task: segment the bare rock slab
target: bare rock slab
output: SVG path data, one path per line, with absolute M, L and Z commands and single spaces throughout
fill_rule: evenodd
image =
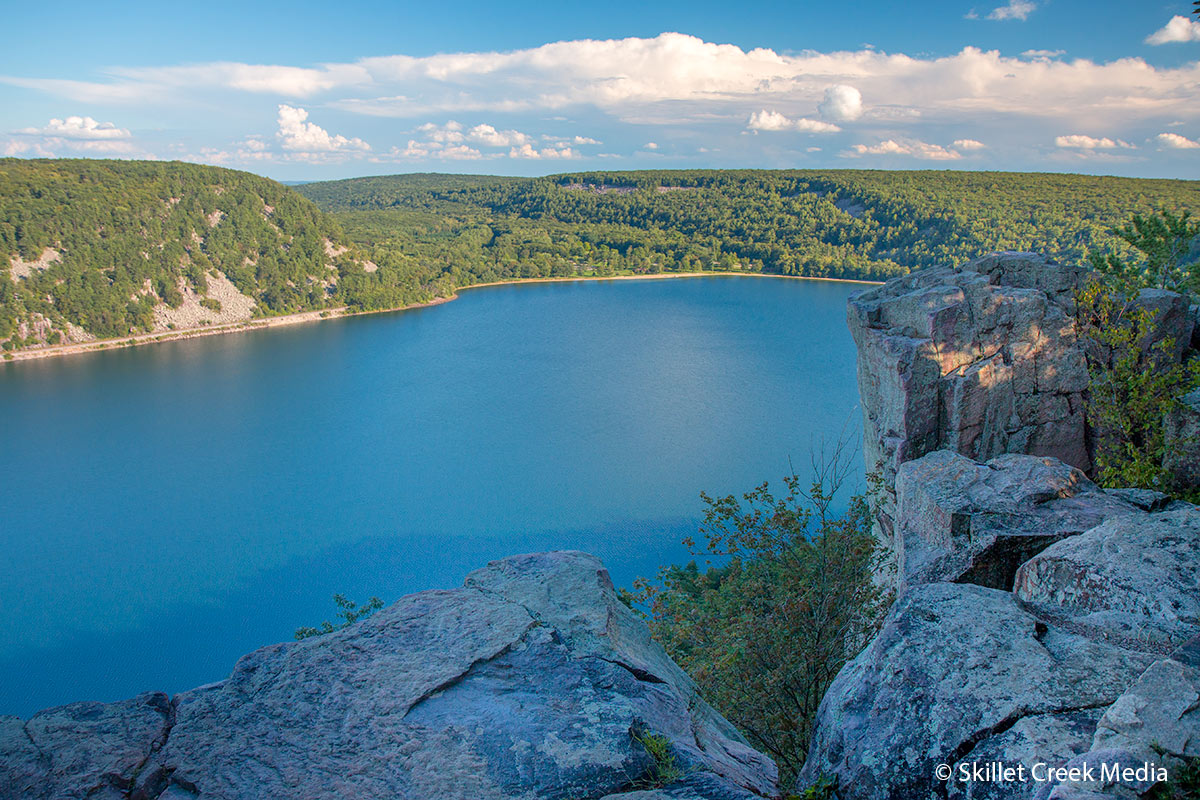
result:
M 961 761 L 998 760 L 1011 764 L 1060 763 L 1087 746 L 1098 718 L 1154 659 L 1152 655 L 1130 651 L 1047 626 L 1021 608 L 1009 593 L 967 584 L 936 583 L 911 587 L 895 604 L 877 638 L 839 673 L 820 706 L 816 733 L 799 785 L 810 785 L 823 775 L 836 777 L 841 800 L 993 796 L 994 784 L 937 780 L 934 770 L 939 763 L 957 767 Z M 1028 782 L 996 796 L 1029 798 L 1038 786 Z
M 1183 504 L 1160 513 L 1115 517 L 1081 535 L 1054 544 L 1021 566 L 1015 575 L 1015 596 L 1038 610 L 1099 632 L 1116 640 L 1141 642 L 1169 650 L 1200 633 L 1200 507 Z
M 411 800 L 591 799 L 661 791 L 668 797 L 737 800 L 776 795 L 775 764 L 749 747 L 735 729 L 697 696 L 693 684 L 652 640 L 633 612 L 621 604 L 600 561 L 583 553 L 567 552 L 513 557 L 471 574 L 462 589 L 414 594 L 348 628 L 316 638 L 266 647 L 242 657 L 227 680 L 173 697 L 150 695 L 115 704 L 82 704 L 43 712 L 32 719 L 0 718 L 0 798 L 136 797 L 146 800 L 354 797 Z M 664 737 L 679 768 L 667 786 L 641 738 Z

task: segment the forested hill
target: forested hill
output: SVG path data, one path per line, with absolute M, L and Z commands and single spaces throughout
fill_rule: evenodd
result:
M 117 161 L 0 159 L 0 339 L 5 349 L 191 327 L 344 304 L 341 284 L 364 280 L 363 266 L 346 254 L 339 227 L 309 200 L 273 181 L 244 172 L 182 163 Z
M 1075 263 L 1091 251 L 1122 247 L 1108 231 L 1138 213 L 1163 207 L 1200 213 L 1200 182 L 1056 174 L 941 171 L 785 170 L 689 170 L 565 174 L 535 179 L 419 174 L 306 184 L 297 190 L 337 216 L 349 235 L 380 262 L 404 263 L 430 280 L 448 276 L 456 285 L 515 277 L 734 269 L 794 275 L 875 279 L 934 264 L 955 264 L 995 250 L 1033 250 Z
M 1041 174 L 946 172 L 699 170 L 567 174 L 542 178 L 416 174 L 286 186 L 249 173 L 182 163 L 81 160 L 0 159 L 0 345 L 6 350 L 232 323 L 256 317 L 345 306 L 352 310 L 393 308 L 448 295 L 459 287 L 496 280 L 714 270 L 875 279 L 934 264 L 955 264 L 994 250 L 1034 250 L 1074 263 L 1091 251 L 1122 248 L 1108 230 L 1138 213 L 1163 207 L 1200 213 L 1200 182 Z

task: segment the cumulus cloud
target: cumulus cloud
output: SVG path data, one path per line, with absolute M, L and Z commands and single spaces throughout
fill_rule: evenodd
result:
M 1200 148 L 1200 142 L 1193 140 L 1181 135 L 1173 133 L 1160 133 L 1155 138 L 1162 147 L 1173 149 L 1195 149 Z
M 532 159 L 570 159 L 579 157 L 578 153 L 569 147 L 558 148 L 552 147 L 537 149 L 527 142 L 517 147 L 513 147 L 509 153 L 509 158 Z
M 1037 8 L 1036 3 L 1029 0 L 1010 0 L 1007 5 L 998 7 L 994 9 L 987 15 L 987 19 L 992 20 L 1005 20 L 1014 19 L 1024 21 Z
M 754 131 L 783 131 L 790 130 L 815 133 L 831 133 L 841 131 L 840 127 L 831 123 L 804 118 L 791 119 L 776 111 L 769 111 L 764 109 L 752 114 L 747 123 L 747 128 Z
M 230 92 L 273 95 L 271 105 L 305 106 L 288 98 L 320 95 L 321 107 L 391 118 L 411 119 L 410 132 L 379 147 L 398 145 L 411 136 L 418 148 L 464 146 L 487 157 L 529 144 L 531 148 L 580 149 L 586 144 L 567 135 L 532 133 L 528 121 L 502 123 L 523 112 L 529 118 L 609 117 L 631 125 L 687 128 L 687 135 L 735 135 L 754 119 L 752 130 L 806 130 L 836 134 L 817 123 L 859 130 L 862 142 L 940 140 L 931 130 L 997 130 L 993 138 L 1009 140 L 1034 155 L 1061 130 L 1097 130 L 1135 142 L 1176 119 L 1192 127 L 1200 122 L 1194 87 L 1200 83 L 1200 60 L 1160 67 L 1132 57 L 1101 62 L 1060 58 L 1052 51 L 1030 51 L 1018 57 L 969 47 L 945 56 L 913 56 L 863 47 L 856 51 L 783 53 L 767 48 L 746 49 L 675 33 L 648 38 L 561 41 L 513 51 L 366 58 L 353 63 L 310 66 L 226 64 L 110 70 L 91 82 L 0 76 L 0 82 L 103 103 L 137 102 L 174 103 L 188 110 L 230 101 Z M 417 123 L 450 118 L 471 121 L 457 129 L 416 130 Z M 357 152 L 353 138 L 331 152 L 343 157 Z M 981 9 L 1018 9 L 1018 3 L 996 0 Z M 666 142 L 675 131 L 633 134 Z M 280 139 L 270 140 L 274 149 L 287 153 L 318 152 L 282 149 Z M 968 153 L 957 145 L 946 152 Z
M 109 140 L 130 138 L 130 131 L 119 128 L 110 122 L 101 123 L 88 116 L 70 116 L 64 119 L 51 119 L 44 128 L 25 128 L 18 131 L 19 134 L 46 136 L 77 140 Z
M 308 114 L 307 110 L 280 104 L 278 108 L 278 129 L 277 136 L 285 150 L 301 153 L 320 154 L 353 151 L 370 151 L 369 145 L 360 138 L 350 138 L 340 135 L 332 135 L 327 131 L 314 123 L 307 122 Z
M 647 150 L 655 150 L 659 149 L 659 145 L 655 142 L 651 141 L 645 144 L 644 147 Z
M 1170 43 L 1176 43 L 1196 41 L 1200 41 L 1200 21 L 1193 20 L 1181 15 L 1176 15 L 1162 28 L 1145 38 L 1145 42 L 1152 45 L 1160 45 Z
M 480 124 L 471 129 L 466 136 L 470 141 L 493 147 L 510 147 L 523 145 L 530 141 L 530 137 L 520 131 L 512 130 L 501 131 L 489 124 Z
M 1085 150 L 1110 149 L 1124 148 L 1132 150 L 1136 146 L 1122 140 L 1105 137 L 1098 138 L 1086 135 L 1075 134 L 1057 136 L 1054 141 L 1056 146 L 1062 148 Z
M 824 118 L 844 122 L 852 121 L 857 119 L 863 114 L 862 96 L 860 91 L 853 86 L 845 85 L 837 85 L 825 90 L 823 101 L 818 106 L 818 111 Z
M 45 127 L 26 127 L 13 132 L 18 138 L 6 141 L 2 149 L 6 156 L 29 155 L 39 157 L 52 157 L 67 151 L 98 154 L 152 157 L 149 153 L 143 152 L 130 141 L 131 135 L 129 130 L 120 128 L 110 122 L 99 122 L 90 116 L 69 116 L 64 119 L 52 118 Z
M 415 117 L 475 111 L 522 112 L 589 106 L 634 122 L 673 123 L 746 117 L 764 107 L 796 119 L 822 105 L 822 118 L 835 124 L 856 119 L 961 119 L 975 115 L 1020 114 L 1093 124 L 1118 114 L 1194 116 L 1194 86 L 1200 79 L 1200 64 L 1156 68 L 1135 57 L 1103 63 L 1006 56 L 970 47 L 948 57 L 924 58 L 867 49 L 849 52 L 782 54 L 768 48 L 744 49 L 676 33 L 665 33 L 653 38 L 562 41 L 510 52 L 479 52 L 422 56 L 393 55 L 313 68 L 219 63 L 199 66 L 113 70 L 108 81 L 89 82 L 0 77 L 0 81 L 63 95 L 113 103 L 150 98 L 183 101 L 190 92 L 218 87 L 245 92 L 275 92 L 285 96 L 336 92 L 325 104 L 348 111 L 387 117 Z M 864 110 L 862 95 L 888 101 Z
M 1065 54 L 1065 50 L 1055 49 L 1057 50 L 1035 49 L 1023 51 L 1021 55 L 1026 58 L 1037 59 L 1047 59 L 1056 58 Z
M 907 156 L 927 160 L 956 160 L 962 158 L 962 154 L 955 150 L 917 140 L 910 140 L 898 141 L 891 138 L 874 145 L 855 144 L 845 155 L 855 156 L 870 155 L 894 155 Z
M 971 139 L 958 139 L 953 142 L 953 146 L 961 150 L 978 150 L 985 149 L 987 145 L 977 140 Z

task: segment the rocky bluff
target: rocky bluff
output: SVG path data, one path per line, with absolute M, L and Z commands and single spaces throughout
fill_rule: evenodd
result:
M 1150 762 L 1174 770 L 1200 751 L 1200 508 L 1143 490 L 1102 490 L 1086 477 L 1092 446 L 1082 407 L 1088 390 L 1087 361 L 1069 312 L 1084 273 L 1028 254 L 1002 252 L 954 269 L 921 270 L 850 299 L 848 322 L 857 345 L 867 464 L 882 466 L 888 489 L 877 530 L 889 557 L 883 581 L 898 593 L 880 633 L 837 677 L 823 701 L 801 787 L 832 777 L 842 800 L 929 798 L 1087 798 L 1143 796 L 1156 777 L 1138 768 Z M 1155 310 L 1156 338 L 1172 338 L 1179 359 L 1192 339 L 1194 314 L 1180 295 L 1145 290 L 1136 301 Z M 1195 426 L 1186 407 L 1167 420 L 1172 452 L 1182 463 Z M 1003 763 L 1025 780 L 974 768 Z M 1066 779 L 1058 768 L 1093 766 Z

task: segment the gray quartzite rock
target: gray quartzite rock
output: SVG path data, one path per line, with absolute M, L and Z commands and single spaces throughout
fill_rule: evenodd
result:
M 1137 770 L 1147 764 L 1161 766 L 1169 774 L 1181 766 L 1183 758 L 1200 758 L 1200 660 L 1194 651 L 1192 658 L 1179 653 L 1170 658 L 1154 662 L 1104 713 L 1097 726 L 1090 749 L 1068 762 L 1076 766 L 1090 764 L 1096 773 L 1096 780 L 1076 783 L 1064 783 L 1044 787 L 1038 797 L 1068 800 L 1077 792 L 1091 792 L 1095 797 L 1111 798 L 1115 797 L 1134 798 L 1144 793 L 1156 782 L 1154 773 L 1137 774 Z M 1116 764 L 1133 771 L 1132 780 L 1123 780 L 1124 774 L 1104 776 L 1098 771 L 1101 764 Z M 1194 650 L 1200 653 L 1200 639 L 1193 642 Z
M 864 451 L 869 468 L 881 461 L 889 479 L 901 463 L 937 449 L 951 449 L 981 461 L 1009 451 L 1052 456 L 1085 470 L 1090 466 L 1085 437 L 1082 396 L 1088 381 L 1086 363 L 1067 310 L 1084 272 L 1059 265 L 1032 254 L 998 253 L 970 263 L 957 270 L 945 268 L 922 270 L 853 296 L 848 303 L 848 322 L 858 348 L 859 383 L 864 413 Z
M 1143 511 L 1118 497 L 1099 489 L 1078 470 L 1053 458 L 1011 454 L 1001 455 L 982 465 L 953 451 L 937 451 L 901 465 L 896 478 L 897 533 L 895 540 L 900 586 L 938 581 L 957 581 L 1010 590 L 1017 567 L 1055 541 L 1089 530 L 1108 518 Z
M 666 797 L 694 800 L 742 800 L 775 794 L 776 770 L 770 760 L 750 748 L 732 726 L 696 696 L 693 684 L 650 638 L 647 629 L 618 599 L 599 561 L 580 552 L 514 556 L 471 574 L 462 590 L 414 594 L 346 629 L 304 641 L 266 647 L 241 658 L 228 680 L 180 694 L 170 703 L 157 694 L 115 704 L 87 704 L 85 723 L 70 723 L 81 715 L 75 705 L 43 712 L 25 724 L 14 718 L 0 718 L 0 799 L 82 797 L 93 787 L 114 787 L 111 797 L 244 799 L 333 798 L 422 800 L 589 799 L 654 789 L 655 764 L 637 737 L 665 736 L 684 777 L 661 789 Z
M 806 787 L 822 775 L 836 776 L 841 800 L 922 800 L 935 797 L 990 797 L 994 785 L 939 781 L 933 776 L 936 765 L 978 760 L 976 755 L 1009 763 L 1060 762 L 1086 742 L 1092 722 L 1154 658 L 1045 626 L 1018 606 L 1011 594 L 968 584 L 935 583 L 908 588 L 892 609 L 879 636 L 838 675 L 821 704 L 816 732 L 799 784 Z M 1037 784 L 1023 784 L 1004 797 L 1030 797 Z
M 1157 513 L 1113 518 L 1079 536 L 1056 543 L 1028 561 L 1017 570 L 1014 592 L 1019 599 L 1034 608 L 1097 631 L 1100 635 L 1168 648 L 1200 633 L 1200 507 L 1186 505 Z

